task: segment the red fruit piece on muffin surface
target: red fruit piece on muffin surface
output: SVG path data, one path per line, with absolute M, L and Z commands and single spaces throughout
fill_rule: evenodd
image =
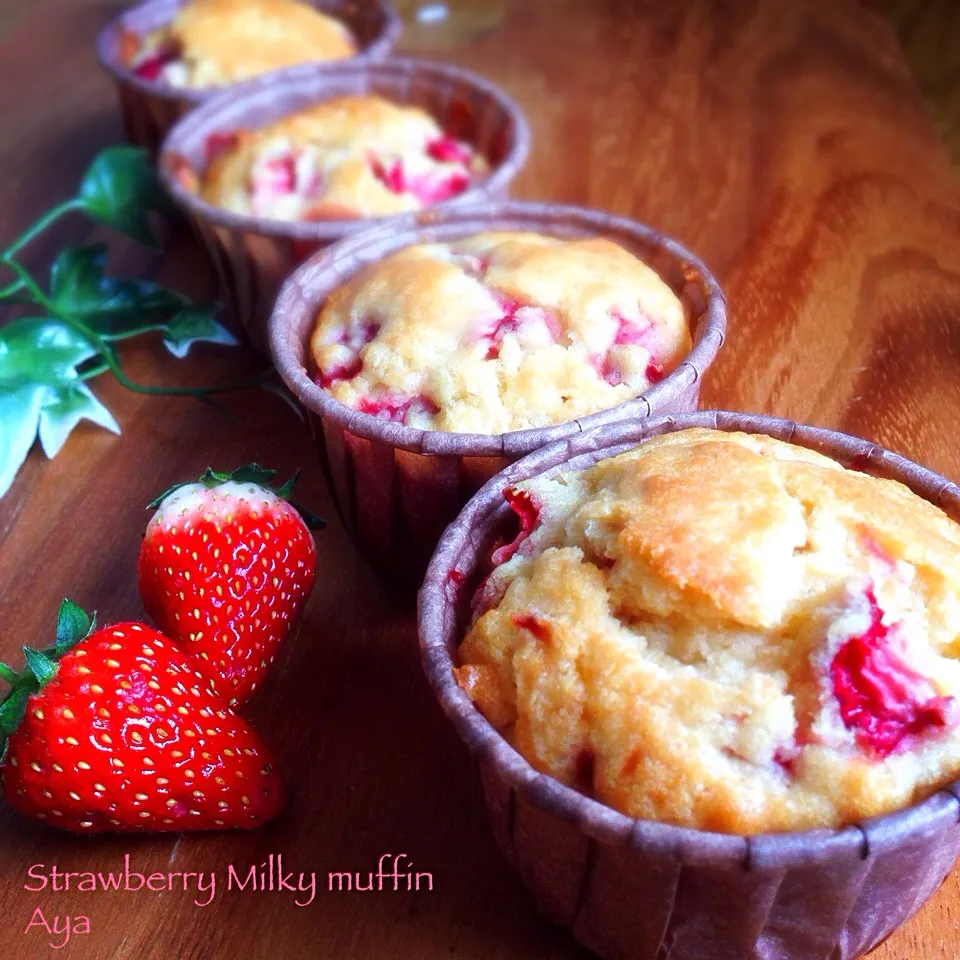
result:
M 697 429 L 666 434 L 588 468 L 529 480 L 508 491 L 514 511 L 519 491 L 538 507 L 516 550 L 493 544 L 492 571 L 473 600 L 474 620 L 459 650 L 458 680 L 480 709 L 535 768 L 629 815 L 735 834 L 840 826 L 907 806 L 960 775 L 960 668 L 956 640 L 960 633 L 960 525 L 900 484 L 847 469 L 822 455 L 769 438 Z M 591 783 L 583 782 L 583 750 L 592 756 Z
M 655 271 L 626 250 L 603 238 L 563 240 L 536 233 L 484 233 L 458 241 L 406 247 L 364 268 L 328 297 L 318 316 L 310 344 L 317 382 L 343 403 L 361 411 L 383 398 L 412 398 L 400 422 L 417 428 L 472 433 L 496 433 L 561 423 L 614 406 L 637 396 L 679 365 L 691 349 L 690 325 L 681 301 Z

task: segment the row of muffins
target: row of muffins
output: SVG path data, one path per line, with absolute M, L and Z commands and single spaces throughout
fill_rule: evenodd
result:
M 432 678 L 451 716 L 467 709 L 453 684 L 534 770 L 629 817 L 737 835 L 842 826 L 922 800 L 960 771 L 952 643 L 956 634 L 958 526 L 902 486 L 838 467 L 834 460 L 756 436 L 690 431 L 613 456 L 586 471 L 565 472 L 518 487 L 500 482 L 504 510 L 519 526 L 465 571 L 442 569 L 448 612 L 468 617 L 462 646 L 449 654 L 450 676 Z M 596 422 L 694 408 L 699 378 L 723 339 L 723 299 L 712 277 L 690 253 L 642 228 L 572 209 L 509 205 L 410 212 L 455 198 L 523 158 L 525 126 L 509 100 L 493 90 L 498 123 L 490 124 L 462 87 L 491 95 L 490 87 L 453 68 L 397 61 L 380 65 L 295 69 L 213 100 L 173 130 L 162 158 L 173 194 L 195 219 L 237 312 L 256 340 L 279 282 L 286 280 L 271 321 L 272 353 L 287 384 L 315 415 L 331 489 L 368 552 L 415 573 L 468 494 L 508 461 Z M 454 131 L 426 111 L 376 96 L 329 97 L 338 71 L 353 80 L 423 76 L 440 119 L 464 115 Z M 134 48 L 128 67 L 140 69 L 152 50 L 175 51 L 159 79 L 173 86 L 193 54 L 190 37 L 171 43 L 169 31 Z M 357 218 L 405 214 L 323 251 L 286 279 L 312 245 L 355 231 Z M 864 935 L 847 957 L 876 942 Z M 281 104 L 264 111 L 265 89 Z M 418 537 L 425 556 L 410 561 Z
M 235 126 L 206 138 L 201 177 L 188 166 L 178 169 L 185 185 L 212 205 L 237 214 L 280 221 L 355 220 L 415 210 L 457 196 L 483 179 L 489 168 L 483 153 L 445 131 L 430 112 L 404 97 L 384 97 L 364 84 L 354 94 L 328 96 L 301 109 L 284 109 L 273 123 L 258 122 L 253 129 Z M 97 45 L 101 63 L 116 80 L 130 136 L 154 150 L 178 115 L 240 83 L 261 78 L 270 86 L 277 71 L 300 65 L 323 69 L 340 63 L 352 68 L 382 60 L 396 41 L 400 23 L 387 6 L 375 0 L 363 4 L 301 0 L 150 0 L 128 10 L 101 32 Z

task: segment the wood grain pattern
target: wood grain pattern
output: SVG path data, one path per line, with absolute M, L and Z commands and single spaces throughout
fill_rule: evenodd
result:
M 922 92 L 931 118 L 948 147 L 955 165 L 960 165 L 960 6 L 951 0 L 874 0 L 878 9 L 884 13 L 896 31 L 908 64 Z
M 702 394 L 705 404 L 777 413 L 867 435 L 957 480 L 960 470 L 954 428 L 960 395 L 960 189 L 887 22 L 855 0 L 513 0 L 499 30 L 446 56 L 503 84 L 530 113 L 535 147 L 516 194 L 591 204 L 644 219 L 696 249 L 724 280 L 730 301 L 729 340 Z M 74 937 L 59 956 L 82 958 L 338 957 L 350 960 L 455 957 L 468 960 L 584 957 L 568 938 L 540 920 L 493 849 L 473 769 L 432 701 L 417 662 L 411 605 L 376 580 L 335 522 L 321 535 L 319 583 L 305 620 L 250 712 L 290 777 L 291 803 L 281 821 L 253 835 L 95 841 L 57 836 L 0 811 L 0 912 L 8 956 L 33 959 L 48 953 L 41 933 L 21 933 L 34 910 L 91 917 L 92 934 Z M 265 461 L 285 471 L 304 463 L 303 500 L 332 516 L 306 429 L 275 396 L 256 393 L 236 398 L 237 421 L 186 401 L 136 398 L 104 380 L 94 387 L 118 416 L 122 437 L 81 428 L 53 463 L 35 451 L 10 494 L 0 502 L 0 656 L 49 638 L 55 605 L 65 593 L 109 619 L 139 614 L 133 569 L 148 500 L 156 491 L 211 464 Z M 5 135 L 0 142 L 0 217 L 8 236 L 70 187 L 96 148 L 120 136 L 110 85 L 91 60 L 92 38 L 113 8 L 94 0 L 5 0 L 0 8 L 0 99 Z M 118 869 L 126 851 L 140 871 L 227 871 L 282 852 L 288 870 L 371 870 L 381 853 L 404 853 L 436 879 L 434 893 L 319 894 L 310 907 L 296 907 L 287 893 L 220 893 L 209 907 L 195 907 L 184 893 L 32 893 L 22 889 L 30 863 L 89 870 Z M 928 906 L 874 955 L 882 960 L 960 956 L 957 873 Z M 146 343 L 122 354 L 130 374 L 145 381 L 186 383 L 233 377 L 247 368 L 239 352 L 206 349 L 182 364 L 164 358 L 159 343 Z M 183 240 L 160 262 L 117 242 L 114 263 L 202 292 L 205 284 L 194 249 Z M 78 240 L 94 234 L 81 222 L 66 224 L 54 240 Z

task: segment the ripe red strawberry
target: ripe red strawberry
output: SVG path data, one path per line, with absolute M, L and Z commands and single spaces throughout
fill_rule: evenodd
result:
M 24 649 L 28 664 L 20 676 L 3 666 L 2 674 L 12 687 L 0 708 L 0 725 L 6 744 L 0 776 L 7 801 L 25 815 L 71 831 L 88 833 L 117 830 L 176 831 L 258 827 L 276 815 L 282 807 L 282 784 L 269 752 L 255 732 L 223 703 L 174 642 L 142 623 L 124 622 L 92 632 L 93 625 L 80 608 L 65 600 L 60 608 L 56 645 L 44 651 Z
M 148 524 L 138 563 L 139 590 L 146 610 L 163 632 L 179 641 L 186 652 L 196 658 L 196 668 L 213 682 L 219 694 L 231 705 L 242 704 L 261 682 L 311 592 L 315 576 L 315 548 L 309 527 L 322 523 L 286 501 L 294 480 L 275 490 L 266 485 L 276 474 L 254 464 L 225 475 L 208 470 L 198 482 L 175 486 L 149 505 L 159 509 Z

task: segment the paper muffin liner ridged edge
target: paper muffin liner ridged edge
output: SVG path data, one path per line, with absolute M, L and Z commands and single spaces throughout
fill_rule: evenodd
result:
M 725 335 L 725 300 L 716 279 L 691 252 L 652 228 L 625 218 L 579 207 L 521 202 L 488 203 L 467 207 L 428 210 L 357 234 L 314 256 L 286 280 L 270 321 L 271 353 L 282 379 L 311 415 L 326 477 L 344 523 L 355 535 L 365 553 L 391 579 L 416 588 L 438 538 L 470 496 L 503 466 L 552 441 L 576 435 L 604 423 L 696 408 L 700 380 L 714 359 Z M 652 267 L 679 296 L 684 305 L 693 336 L 692 351 L 677 368 L 641 396 L 609 409 L 559 425 L 490 435 L 426 431 L 391 423 L 343 406 L 311 378 L 307 343 L 318 311 L 327 296 L 364 265 L 411 244 L 459 239 L 484 230 L 535 231 L 566 238 L 604 236 L 620 244 Z
M 955 782 L 911 807 L 841 828 L 749 836 L 719 834 L 627 817 L 535 771 L 478 712 L 452 676 L 471 587 L 498 531 L 508 522 L 510 512 L 501 495 L 504 487 L 548 472 L 582 469 L 659 434 L 694 427 L 761 433 L 809 448 L 862 471 L 898 480 L 957 520 L 960 516 L 960 487 L 868 441 L 770 416 L 703 411 L 610 425 L 549 445 L 507 468 L 474 496 L 442 537 L 420 591 L 418 612 L 422 665 L 441 706 L 478 761 L 493 832 L 503 853 L 518 871 L 540 909 L 555 922 L 570 928 L 576 939 L 608 960 L 853 960 L 873 948 L 911 916 L 942 883 L 960 850 L 960 782 Z

